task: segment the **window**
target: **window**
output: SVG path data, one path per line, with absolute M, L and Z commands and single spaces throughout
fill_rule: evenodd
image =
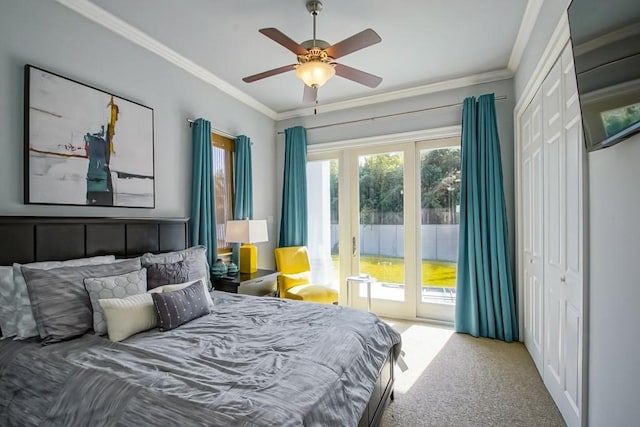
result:
M 218 253 L 230 252 L 231 248 L 227 244 L 224 239 L 226 232 L 226 221 L 233 219 L 234 178 L 233 171 L 235 144 L 234 140 L 214 133 L 212 133 L 212 169 L 214 178 L 215 197 L 217 244 Z

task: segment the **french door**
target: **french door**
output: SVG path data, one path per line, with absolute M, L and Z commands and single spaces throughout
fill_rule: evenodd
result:
M 394 317 L 415 317 L 416 288 L 407 284 L 416 283 L 416 242 L 414 205 L 415 183 L 415 164 L 413 158 L 414 143 L 405 143 L 357 149 L 351 151 L 349 171 L 351 175 L 352 196 L 350 202 L 352 273 L 372 279 L 369 283 L 356 283 L 357 292 L 349 290 L 355 297 L 355 306 L 362 308 L 371 306 L 371 310 L 377 314 Z M 355 286 L 350 281 L 347 286 Z
M 309 243 L 313 269 L 322 270 L 313 281 L 332 286 L 340 291 L 340 303 L 391 317 L 410 318 L 422 317 L 452 322 L 454 312 L 459 210 L 460 156 L 460 138 L 449 139 L 341 149 L 329 152 L 309 153 L 308 176 Z M 360 281 L 347 281 L 348 277 L 360 277 Z M 347 300 L 347 286 L 350 296 Z
M 426 318 L 448 322 L 453 322 L 455 314 L 458 248 L 460 212 L 461 160 L 460 138 L 450 138 L 419 143 L 416 145 L 417 155 L 418 189 L 417 200 L 418 215 L 417 219 L 419 240 L 418 249 L 419 258 L 418 273 L 417 317 Z

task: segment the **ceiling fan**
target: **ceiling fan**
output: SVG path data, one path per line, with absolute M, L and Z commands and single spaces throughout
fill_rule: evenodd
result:
M 304 42 L 299 44 L 275 28 L 263 28 L 258 31 L 296 54 L 298 63 L 284 66 L 243 78 L 243 82 L 250 83 L 268 77 L 294 70 L 297 76 L 305 83 L 303 98 L 304 102 L 316 102 L 318 88 L 325 84 L 334 74 L 372 88 L 376 87 L 381 83 L 382 78 L 342 64 L 336 63 L 335 60 L 346 55 L 380 42 L 381 38 L 373 29 L 367 29 L 333 45 L 316 38 L 316 17 L 323 7 L 322 3 L 317 0 L 311 0 L 306 3 L 306 8 L 313 17 L 313 39 Z

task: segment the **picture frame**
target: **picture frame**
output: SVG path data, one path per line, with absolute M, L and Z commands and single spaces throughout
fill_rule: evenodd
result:
M 26 63 L 25 69 L 24 135 L 24 203 L 28 204 L 144 208 L 155 209 L 154 115 L 153 109 L 136 102 Z

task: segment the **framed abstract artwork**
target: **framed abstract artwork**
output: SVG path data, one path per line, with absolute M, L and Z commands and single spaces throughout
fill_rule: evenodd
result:
M 107 92 L 72 80 L 31 65 L 25 65 L 24 193 L 25 204 L 77 205 L 149 208 L 155 208 L 154 149 L 154 120 L 153 109 Z

